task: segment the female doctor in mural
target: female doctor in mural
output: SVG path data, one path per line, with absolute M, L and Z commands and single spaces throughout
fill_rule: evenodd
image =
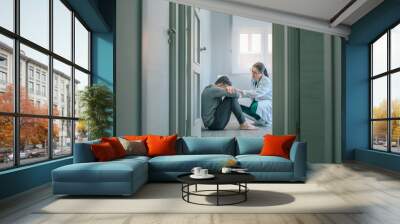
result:
M 241 104 L 242 111 L 255 119 L 254 125 L 261 126 L 266 126 L 270 127 L 272 124 L 272 81 L 264 64 L 260 62 L 258 62 L 253 65 L 251 69 L 252 77 L 252 88 L 249 90 L 238 90 L 242 97 L 252 99 L 252 104 L 248 107 Z

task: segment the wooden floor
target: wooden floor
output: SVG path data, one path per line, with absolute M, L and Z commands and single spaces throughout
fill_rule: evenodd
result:
M 338 195 L 346 201 L 363 201 L 367 206 L 363 208 L 361 213 L 353 214 L 243 214 L 132 214 L 34 214 L 35 210 L 53 198 L 49 186 L 45 186 L 26 193 L 5 201 L 0 202 L 0 223 L 27 223 L 31 224 L 70 223 L 83 223 L 87 224 L 91 223 L 124 224 L 134 223 L 143 224 L 155 224 L 159 223 L 166 224 L 195 223 L 202 224 L 218 224 L 222 223 L 237 224 L 241 223 L 245 224 L 276 223 L 302 223 L 306 224 L 321 223 L 363 223 L 396 224 L 400 223 L 400 178 L 399 174 L 389 172 L 359 164 L 351 164 L 341 165 L 311 165 L 309 173 L 309 182 L 320 184 L 332 192 Z

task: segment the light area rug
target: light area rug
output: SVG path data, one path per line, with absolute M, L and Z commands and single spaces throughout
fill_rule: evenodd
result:
M 130 197 L 74 197 L 68 196 L 58 197 L 53 201 L 40 208 L 36 213 L 73 214 L 93 214 L 104 213 L 108 214 L 151 213 L 257 213 L 360 213 L 360 209 L 359 205 L 347 202 L 333 193 L 318 185 L 314 184 L 284 184 L 280 183 L 264 184 L 249 184 L 248 200 L 240 204 L 223 206 L 209 206 L 190 204 L 182 200 L 181 195 L 181 185 L 176 183 L 151 183 L 145 185 L 134 195 Z M 210 204 L 215 203 L 215 197 L 210 196 L 206 197 L 191 196 L 191 200 L 197 202 Z M 201 185 L 197 190 L 206 190 L 215 189 L 214 185 Z M 239 199 L 234 197 L 226 197 L 221 201 L 226 203 Z M 235 186 L 224 186 L 224 189 L 231 189 Z

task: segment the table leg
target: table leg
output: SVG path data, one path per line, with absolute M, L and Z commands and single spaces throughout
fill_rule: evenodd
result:
M 195 192 L 197 192 L 198 191 L 197 184 L 195 184 Z
M 245 183 L 245 201 L 247 201 L 247 194 L 248 190 L 247 187 L 247 183 Z
M 217 184 L 217 206 L 219 206 L 219 184 Z
M 188 184 L 187 187 L 187 192 L 188 190 L 187 197 L 187 201 L 190 202 L 189 198 L 190 192 L 190 184 Z

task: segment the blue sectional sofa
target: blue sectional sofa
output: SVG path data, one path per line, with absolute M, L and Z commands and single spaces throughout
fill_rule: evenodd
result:
M 60 167 L 52 171 L 53 194 L 82 195 L 132 195 L 143 185 L 147 182 L 175 181 L 178 175 L 189 172 L 194 167 L 199 166 L 208 169 L 212 172 L 217 172 L 231 159 L 236 159 L 241 167 L 246 169 L 256 177 L 256 181 L 265 182 L 285 181 L 290 182 L 304 182 L 306 178 L 306 142 L 295 142 L 292 146 L 289 159 L 272 156 L 258 156 L 263 144 L 263 137 L 245 137 L 230 138 L 225 137 L 182 137 L 177 142 L 177 155 L 152 157 L 140 156 L 129 156 L 121 159 L 105 162 L 96 162 L 89 145 L 99 142 L 95 141 L 75 144 L 74 163 L 66 166 Z

